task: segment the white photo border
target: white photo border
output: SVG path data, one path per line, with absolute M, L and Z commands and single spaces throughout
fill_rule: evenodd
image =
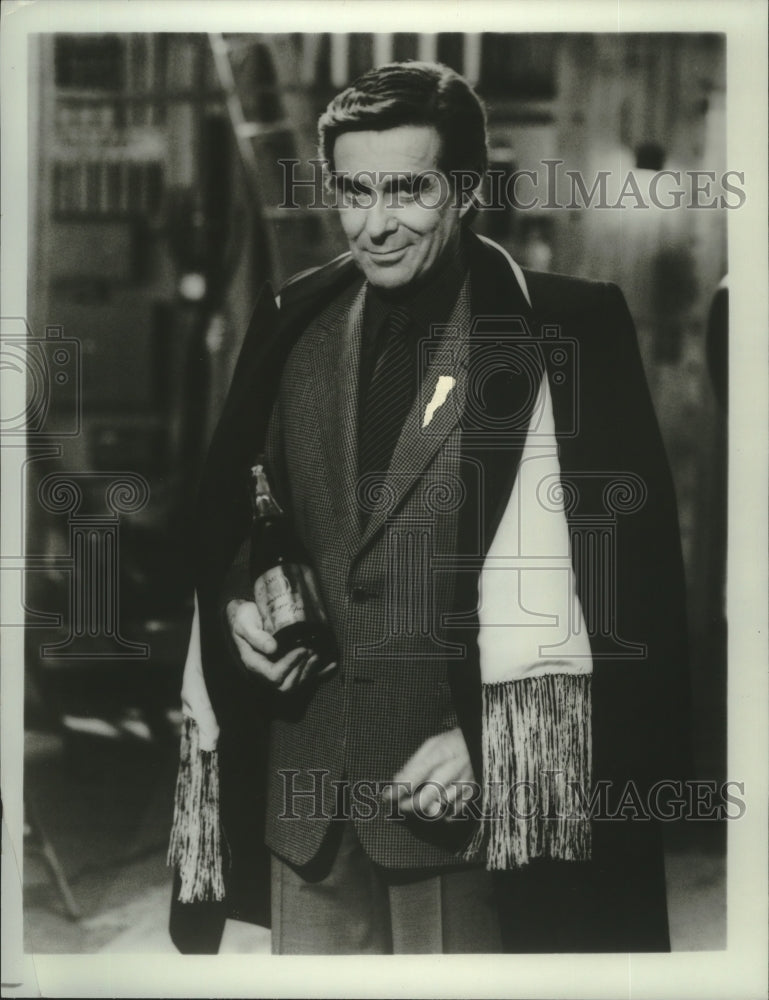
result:
M 24 955 L 21 929 L 23 701 L 23 629 L 7 629 L 2 636 L 3 996 L 164 997 L 352 996 L 509 997 L 757 997 L 766 996 L 767 956 L 767 662 L 767 504 L 769 308 L 767 302 L 767 8 L 761 0 L 680 0 L 675 4 L 645 0 L 574 2 L 451 2 L 439 0 L 373 2 L 221 0 L 177 0 L 161 3 L 144 0 L 22 0 L 2 4 L 2 51 L 2 316 L 26 316 L 28 176 L 34 165 L 27 162 L 27 109 L 30 98 L 26 38 L 31 33 L 67 31 L 329 31 L 431 31 L 439 21 L 443 30 L 596 32 L 631 31 L 724 32 L 727 40 L 727 167 L 745 173 L 746 206 L 728 214 L 728 250 L 730 266 L 730 416 L 728 594 L 729 643 L 728 775 L 745 783 L 746 814 L 728 828 L 727 946 L 725 951 L 657 954 L 371 958 L 277 958 L 272 956 L 90 955 Z M 18 485 L 3 478 L 2 551 L 9 551 L 21 497 Z

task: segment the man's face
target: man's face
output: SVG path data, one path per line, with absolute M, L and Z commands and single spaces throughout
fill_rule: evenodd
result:
M 333 157 L 338 181 L 340 217 L 354 260 L 372 285 L 389 290 L 401 289 L 419 283 L 429 275 L 446 252 L 458 245 L 461 221 L 469 206 L 457 207 L 447 177 L 437 169 L 441 148 L 440 135 L 433 126 L 405 125 L 379 131 L 343 132 L 335 141 Z

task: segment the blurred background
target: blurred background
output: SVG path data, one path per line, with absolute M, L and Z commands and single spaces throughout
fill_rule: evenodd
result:
M 177 762 L 181 677 L 192 610 L 185 537 L 197 476 L 258 290 L 346 249 L 333 212 L 283 208 L 283 158 L 306 161 L 315 155 L 315 122 L 331 96 L 366 69 L 395 59 L 439 59 L 465 75 L 488 104 L 492 167 L 508 177 L 559 158 L 563 170 L 581 171 L 589 188 L 602 169 L 621 181 L 630 170 L 642 184 L 660 170 L 725 172 L 725 48 L 723 36 L 710 34 L 321 34 L 245 35 L 91 33 L 30 36 L 30 341 L 24 357 L 28 378 L 26 490 L 25 950 L 32 952 L 171 951 L 166 929 L 170 884 L 165 858 Z M 548 209 L 480 213 L 474 227 L 502 243 L 522 265 L 619 283 L 629 303 L 676 483 L 687 574 L 693 674 L 694 746 L 698 776 L 720 782 L 726 778 L 726 626 L 723 613 L 726 529 L 726 307 L 719 286 L 727 271 L 726 210 L 686 208 Z M 674 949 L 724 947 L 724 831 L 718 823 L 670 824 L 668 868 Z M 258 936 L 230 946 L 268 948 L 268 937 Z

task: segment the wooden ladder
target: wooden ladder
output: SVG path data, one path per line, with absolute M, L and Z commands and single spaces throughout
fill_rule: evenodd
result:
M 312 39 L 280 35 L 254 34 L 208 34 L 218 78 L 224 94 L 229 118 L 257 215 L 262 225 L 270 261 L 270 272 L 276 289 L 292 274 L 330 259 L 346 248 L 335 214 L 324 207 L 309 207 L 313 200 L 320 206 L 322 195 L 305 186 L 295 188 L 292 199 L 296 207 L 286 207 L 286 177 L 288 168 L 281 165 L 280 160 L 298 160 L 294 177 L 310 178 L 309 162 L 318 156 L 313 142 L 317 118 L 311 98 L 315 50 Z

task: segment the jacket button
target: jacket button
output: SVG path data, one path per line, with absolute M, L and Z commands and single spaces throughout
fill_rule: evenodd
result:
M 350 598 L 353 603 L 364 603 L 373 595 L 363 587 L 354 587 L 350 594 Z

